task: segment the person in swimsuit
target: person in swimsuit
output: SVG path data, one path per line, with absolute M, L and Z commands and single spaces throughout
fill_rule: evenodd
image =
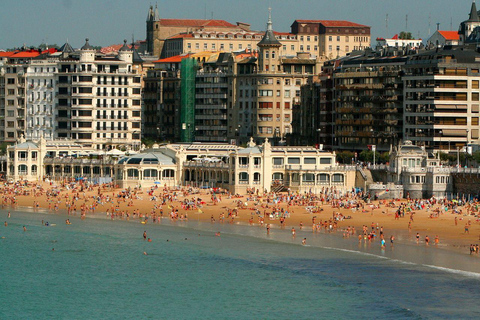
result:
M 147 234 L 146 231 L 144 231 L 143 236 L 144 240 L 148 239 L 147 238 Z

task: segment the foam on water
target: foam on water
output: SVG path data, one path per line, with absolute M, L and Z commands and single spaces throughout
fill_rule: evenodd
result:
M 172 224 L 167 218 L 158 224 L 141 224 L 137 221 L 111 221 L 102 214 L 82 221 L 78 216 L 68 216 L 73 225 L 65 226 L 66 216 L 57 214 L 14 212 L 8 228 L 0 227 L 0 236 L 7 236 L 0 243 L 0 267 L 3 271 L 0 281 L 0 319 L 17 318 L 49 319 L 56 318 L 161 318 L 176 319 L 199 318 L 254 318 L 258 319 L 371 318 L 406 319 L 433 318 L 479 318 L 479 313 L 475 307 L 480 295 L 477 289 L 480 282 L 477 276 L 444 266 L 432 268 L 427 258 L 434 250 L 410 246 L 403 250 L 400 244 L 393 253 L 390 249 L 382 256 L 377 246 L 356 248 L 356 242 L 332 235 L 299 233 L 296 240 L 286 231 L 276 229 L 267 237 L 263 228 L 193 222 Z M 406 261 L 402 258 L 408 254 L 428 256 L 421 264 Z M 57 224 L 56 228 L 41 227 L 41 219 Z M 145 229 L 153 242 L 144 241 L 142 235 Z M 307 247 L 300 244 L 304 236 L 308 237 Z M 440 255 L 438 260 L 449 259 L 449 255 Z M 29 226 L 27 232 L 21 231 L 24 224 Z M 216 231 L 221 231 L 221 237 L 213 236 Z

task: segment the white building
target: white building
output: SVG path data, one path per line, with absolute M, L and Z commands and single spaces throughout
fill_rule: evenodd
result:
M 384 47 L 398 47 L 398 48 L 410 46 L 411 49 L 419 48 L 422 43 L 423 39 L 400 39 L 397 33 L 393 38 L 389 39 L 381 38 L 377 38 L 377 46 Z
M 141 142 L 141 76 L 133 67 L 134 52 L 125 43 L 115 58 L 105 58 L 96 55 L 96 51 L 89 43 L 87 38 L 85 45 L 76 53 L 59 61 L 56 77 L 58 84 L 58 93 L 56 97 L 57 115 L 57 137 L 71 139 L 96 149 L 108 149 L 115 147 L 139 149 Z
M 325 189 L 337 189 L 340 193 L 352 190 L 355 186 L 356 167 L 336 165 L 335 154 L 310 147 L 273 147 L 267 140 L 261 145 L 257 145 L 251 140 L 246 149 L 235 145 L 216 143 L 171 144 L 162 146 L 154 145 L 152 149 L 144 150 L 140 153 L 118 158 L 111 152 L 103 153 L 67 140 L 59 140 L 47 141 L 43 138 L 36 142 L 25 141 L 22 137 L 17 143 L 7 149 L 7 179 L 36 181 L 45 178 L 56 180 L 73 179 L 85 179 L 96 182 L 108 182 L 113 181 L 121 187 L 162 185 L 173 186 L 188 185 L 209 188 L 222 188 L 234 193 L 245 193 L 249 189 L 258 189 L 261 194 L 265 191 L 278 191 L 319 192 Z
M 26 97 L 26 118 L 25 137 L 29 140 L 37 140 L 43 137 L 48 140 L 54 139 L 55 125 L 55 74 L 57 70 L 57 63 L 58 59 L 50 58 L 46 59 L 35 59 L 31 61 L 27 68 L 25 77 L 27 82 Z

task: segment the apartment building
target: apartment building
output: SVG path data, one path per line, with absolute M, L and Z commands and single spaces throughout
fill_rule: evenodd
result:
M 0 63 L 0 141 L 12 143 L 25 134 L 25 128 L 26 88 L 26 74 L 30 61 L 42 53 L 34 49 L 29 51 L 11 52 L 2 53 L 2 59 Z
M 58 64 L 58 71 L 55 76 L 58 90 L 55 98 L 57 113 L 56 132 L 58 138 L 68 138 L 97 149 L 122 148 L 130 148 L 139 149 L 141 142 L 141 77 L 133 67 L 133 51 L 126 44 L 120 49 L 117 57 L 111 58 L 105 58 L 96 55 L 96 52 L 87 39 L 85 44 L 78 52 L 60 60 Z
M 38 140 L 41 138 L 48 140 L 54 139 L 55 135 L 55 82 L 55 75 L 57 71 L 57 67 L 58 57 L 47 56 L 43 58 L 31 60 L 26 72 L 26 112 L 25 119 L 26 123 L 25 132 L 25 138 L 29 140 Z
M 195 87 L 195 141 L 202 142 L 228 142 L 227 134 L 228 126 L 227 111 L 230 73 L 228 66 L 228 61 L 229 55 L 221 53 L 214 63 L 204 63 L 202 68 L 196 72 Z
M 165 41 L 172 36 L 179 34 L 201 31 L 214 32 L 229 33 L 231 32 L 236 33 L 250 30 L 250 26 L 251 25 L 239 22 L 235 25 L 223 20 L 207 19 L 161 19 L 159 15 L 157 6 L 154 7 L 150 6 L 147 17 L 146 25 L 147 33 L 147 52 L 159 58 L 164 58 L 168 57 L 164 49 Z
M 299 53 L 294 57 L 288 57 L 282 56 L 282 44 L 274 34 L 270 14 L 267 26 L 267 30 L 261 41 L 257 44 L 259 48 L 258 57 L 243 57 L 233 63 L 232 96 L 232 120 L 229 126 L 229 137 L 234 138 L 241 142 L 246 142 L 252 135 L 256 140 L 272 139 L 273 143 L 285 143 L 285 135 L 292 133 L 292 107 L 300 103 L 300 87 L 307 82 L 307 78 L 320 69 L 320 60 L 313 58 L 307 53 Z
M 217 52 L 231 52 L 247 50 L 258 50 L 257 43 L 260 42 L 264 35 L 264 32 L 241 31 L 237 32 L 219 31 L 200 31 L 176 34 L 166 39 L 164 45 L 164 56 L 169 57 L 186 53 L 197 53 L 206 51 Z M 274 32 L 276 38 L 282 42 L 281 53 L 284 56 L 295 56 L 300 49 L 296 35 L 288 33 Z
M 333 150 L 333 144 L 334 124 L 333 119 L 334 111 L 333 107 L 334 103 L 333 98 L 333 82 L 331 73 L 323 72 L 320 74 L 309 78 L 307 83 L 301 87 L 301 94 L 300 105 L 295 106 L 292 113 L 292 134 L 288 137 L 289 144 L 300 145 L 314 145 L 319 148 L 329 149 Z M 324 64 L 324 70 L 326 69 Z
M 395 145 L 402 137 L 403 115 L 403 96 L 402 69 L 407 59 L 406 55 L 390 56 L 379 56 L 367 50 L 364 55 L 350 59 L 346 59 L 340 63 L 340 68 L 333 75 L 334 82 L 335 118 L 335 149 L 355 150 L 364 148 L 368 145 L 376 145 L 377 151 L 389 151 L 391 145 Z
M 324 60 L 328 60 L 344 56 L 349 53 L 355 50 L 361 50 L 370 47 L 371 39 L 370 27 L 349 21 L 329 20 L 295 20 L 291 27 L 291 33 L 297 35 L 300 51 L 311 52 Z
M 406 139 L 412 140 L 414 144 L 424 145 L 428 149 L 455 151 L 471 143 L 478 144 L 479 140 L 480 70 L 480 55 L 475 48 L 458 47 L 423 52 L 409 59 L 405 65 L 404 88 L 404 135 Z

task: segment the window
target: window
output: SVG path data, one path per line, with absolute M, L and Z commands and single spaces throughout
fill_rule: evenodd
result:
M 344 181 L 344 175 L 342 174 L 334 174 L 332 177 L 332 182 L 335 183 L 343 183 Z
M 239 175 L 239 180 L 242 181 L 248 181 L 248 173 L 244 172 L 241 172 Z
M 300 51 L 303 51 L 304 50 L 304 46 L 302 45 L 300 45 Z
M 304 158 L 304 164 L 316 164 L 316 158 Z
M 199 43 L 195 43 L 195 49 L 198 50 L 199 50 Z
M 305 182 L 314 182 L 315 180 L 315 175 L 312 173 L 304 173 L 302 176 L 302 181 Z
M 328 40 L 331 41 L 333 41 L 332 36 L 329 36 Z
M 296 158 L 290 157 L 288 159 L 288 164 L 300 164 L 300 158 L 294 157 Z
M 290 90 L 285 90 L 284 92 L 284 96 L 285 98 L 289 98 L 290 96 Z
M 208 44 L 206 43 L 204 43 L 204 50 L 207 50 L 208 48 Z
M 273 165 L 276 166 L 282 166 L 284 163 L 284 158 L 273 158 Z
M 320 158 L 320 164 L 331 164 L 331 160 L 333 159 L 329 158 Z
M 340 36 L 337 36 L 337 41 L 340 41 Z
M 332 45 L 329 45 L 329 51 L 332 51 Z
M 295 51 L 295 46 L 293 45 L 291 45 L 291 50 L 294 51 Z

